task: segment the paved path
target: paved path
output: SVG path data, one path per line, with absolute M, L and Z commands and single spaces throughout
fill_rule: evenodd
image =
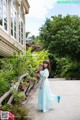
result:
M 75 81 L 74 79 L 74 81 L 66 80 L 54 79 L 50 79 L 50 83 L 51 89 L 54 94 L 62 96 L 61 97 L 61 102 L 58 104 L 56 104 L 55 109 L 50 111 L 46 113 L 39 112 L 37 108 L 37 103 L 38 89 L 36 90 L 31 98 L 28 102 L 28 106 L 26 107 L 29 107 L 30 110 L 29 114 L 32 119 L 33 120 L 80 120 L 80 80 Z

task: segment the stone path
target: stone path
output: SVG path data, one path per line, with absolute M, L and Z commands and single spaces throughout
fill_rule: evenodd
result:
M 25 106 L 28 107 L 30 109 L 29 116 L 31 118 L 33 119 L 31 120 L 80 120 L 80 80 L 71 80 L 55 79 L 50 79 L 50 83 L 51 89 L 53 93 L 53 94 L 58 95 L 62 96 L 61 97 L 61 102 L 58 104 L 56 104 L 55 109 L 45 113 L 39 112 L 37 108 L 38 96 L 38 89 L 35 91 L 30 100 L 29 100 L 27 105 Z

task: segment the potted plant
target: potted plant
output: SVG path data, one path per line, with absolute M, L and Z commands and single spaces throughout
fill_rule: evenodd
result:
M 27 82 L 22 82 L 21 85 L 21 89 L 24 90 L 27 86 Z

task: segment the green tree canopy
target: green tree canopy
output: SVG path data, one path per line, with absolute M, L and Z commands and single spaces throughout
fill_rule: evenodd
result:
M 40 33 L 38 38 L 40 39 L 43 46 L 43 48 L 47 49 L 49 52 L 49 56 L 51 63 L 52 70 L 51 73 L 51 77 L 55 76 L 60 77 L 65 77 L 69 79 L 80 79 L 80 17 L 75 15 L 69 15 L 65 16 L 60 15 L 56 16 L 52 16 L 51 19 L 46 19 L 46 21 L 44 25 L 40 28 Z
M 68 56 L 72 59 L 79 61 L 80 59 L 80 17 L 79 17 L 75 15 L 74 16 L 68 15 L 64 17 L 61 15 L 57 15 L 59 16 L 54 16 L 50 19 L 47 19 L 45 23 L 40 29 L 40 36 L 39 36 L 43 44 L 43 46 L 44 48 L 49 50 L 51 52 L 49 53 L 55 54 L 62 57 L 64 56 Z

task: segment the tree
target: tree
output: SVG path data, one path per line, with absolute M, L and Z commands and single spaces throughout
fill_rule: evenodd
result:
M 30 32 L 26 32 L 26 42 L 33 43 L 36 38 L 35 35 L 30 35 Z
M 52 19 L 47 19 L 45 23 L 41 28 L 40 31 L 40 38 L 43 44 L 44 48 L 49 49 L 50 53 L 56 53 L 58 55 L 63 57 L 64 56 L 68 56 L 72 58 L 72 59 L 76 59 L 78 62 L 80 59 L 80 17 L 76 16 L 72 16 L 68 15 L 65 17 L 63 17 L 60 15 L 56 16 L 53 16 Z
M 26 32 L 26 43 L 28 41 L 30 32 Z
M 79 17 L 75 15 L 74 16 L 68 15 L 63 17 L 62 15 L 57 15 L 59 16 L 52 16 L 51 19 L 46 19 L 46 21 L 44 25 L 40 28 L 40 32 L 39 39 L 41 40 L 42 44 L 45 49 L 49 50 L 49 57 L 51 61 L 52 69 L 52 76 L 57 75 L 59 78 L 59 76 L 64 77 L 64 76 L 68 78 L 74 78 L 79 79 L 80 77 L 80 17 Z

